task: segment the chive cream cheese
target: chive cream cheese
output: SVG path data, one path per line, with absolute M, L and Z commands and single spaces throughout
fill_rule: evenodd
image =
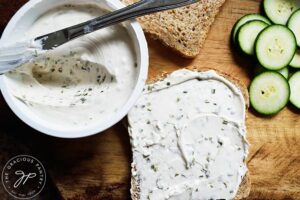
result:
M 137 68 L 135 51 L 129 34 L 123 25 L 115 25 L 89 34 L 68 43 L 25 65 L 13 72 L 6 74 L 9 81 L 9 86 L 14 96 L 24 103 L 27 106 L 41 119 L 47 122 L 55 125 L 60 129 L 74 129 L 103 121 L 108 119 L 126 103 L 135 86 L 138 70 Z M 86 21 L 101 16 L 107 12 L 96 5 L 84 5 L 63 5 L 49 11 L 37 19 L 26 33 L 24 33 L 24 37 L 31 38 L 42 35 Z
M 195 72 L 187 70 L 178 70 L 163 80 L 147 86 L 142 96 L 128 115 L 129 129 L 133 151 L 132 175 L 134 180 L 138 185 L 140 199 L 151 199 L 155 200 L 166 199 L 186 200 L 191 199 L 196 200 L 203 199 L 233 199 L 236 195 L 243 178 L 248 170 L 245 163 L 248 152 L 248 144 L 246 140 L 245 113 L 245 102 L 241 91 L 233 84 L 213 71 L 201 72 Z

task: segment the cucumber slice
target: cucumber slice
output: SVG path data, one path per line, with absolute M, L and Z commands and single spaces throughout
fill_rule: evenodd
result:
M 281 25 L 271 25 L 262 31 L 259 35 L 257 39 L 255 49 L 257 58 L 260 64 L 267 69 L 272 70 L 279 70 L 289 65 L 293 58 L 297 48 L 296 43 L 296 39 L 292 31 L 286 27 Z
M 278 71 L 277 72 L 284 76 L 287 80 L 289 76 L 289 67 L 286 67 Z M 263 67 L 259 65 L 255 68 L 255 75 L 257 75 L 266 71 L 267 70 Z
M 255 45 L 255 42 L 259 33 L 268 26 L 268 24 L 262 21 L 256 20 L 252 20 L 254 21 L 250 21 L 241 26 L 237 34 L 237 39 L 239 46 L 242 51 L 248 55 L 254 55 L 255 53 L 254 49 Z
M 277 72 L 268 71 L 262 73 L 254 78 L 250 86 L 249 92 L 250 94 L 250 101 L 253 108 L 259 113 L 265 115 L 272 115 L 276 114 L 282 110 L 287 104 L 289 100 L 290 94 L 290 90 L 288 82 L 282 75 Z
M 296 107 L 299 109 L 300 109 L 300 71 L 297 72 L 290 78 L 289 83 L 291 90 L 290 102 Z
M 236 36 L 238 31 L 241 26 L 250 21 L 255 20 L 259 20 L 264 22 L 270 25 L 271 25 L 271 22 L 265 17 L 261 15 L 257 14 L 248 14 L 244 16 L 239 19 L 234 26 L 232 32 L 232 39 L 235 44 L 236 42 Z
M 300 1 L 298 0 L 264 0 L 263 3 L 263 8 L 267 16 L 273 23 L 277 24 L 286 25 L 288 20 L 292 14 L 294 12 L 298 9 L 300 8 Z
M 289 69 L 290 68 L 286 67 L 278 71 L 277 72 L 279 73 L 287 79 L 289 78 Z
M 297 11 L 293 13 L 288 22 L 288 28 L 290 28 L 292 30 L 296 37 L 297 41 L 298 48 L 299 46 L 300 48 L 300 9 L 297 10 Z
M 300 49 L 297 49 L 296 54 L 295 54 L 293 59 L 290 64 L 291 67 L 296 68 L 300 68 Z

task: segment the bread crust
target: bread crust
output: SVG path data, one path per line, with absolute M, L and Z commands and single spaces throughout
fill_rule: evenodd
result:
M 246 110 L 250 109 L 249 108 L 249 96 L 247 88 L 242 82 L 228 74 L 219 70 L 215 68 L 202 67 L 198 66 L 190 66 L 186 68 L 183 69 L 191 70 L 192 71 L 203 72 L 207 71 L 212 70 L 216 71 L 217 73 L 231 82 L 240 89 L 244 97 L 245 101 Z M 240 200 L 245 198 L 249 196 L 251 189 L 251 182 L 249 170 L 243 178 L 236 196 L 233 200 Z M 133 176 L 131 179 L 131 196 L 132 200 L 140 200 L 139 192 L 140 194 L 140 192 L 138 180 L 136 180 Z M 148 80 L 148 84 L 154 83 L 158 81 L 162 80 L 168 76 L 168 75 L 173 72 L 166 73 L 168 72 L 164 73 L 159 76 L 150 76 Z M 132 173 L 136 172 L 136 168 L 133 162 L 132 167 Z M 247 119 L 248 118 L 246 114 L 246 121 Z

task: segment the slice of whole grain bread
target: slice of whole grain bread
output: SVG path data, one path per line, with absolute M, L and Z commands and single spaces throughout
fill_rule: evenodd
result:
M 138 18 L 138 20 L 142 26 L 146 34 L 148 34 L 151 38 L 160 40 L 167 46 L 171 48 L 180 54 L 185 57 L 192 58 L 199 54 L 200 50 L 203 45 L 211 26 L 214 21 L 215 17 L 218 13 L 220 8 L 226 0 L 200 0 L 200 2 L 198 3 L 181 8 L 157 13 Z M 120 0 L 124 3 L 128 5 L 136 2 L 139 0 Z
M 217 73 L 230 81 L 238 87 L 241 91 L 244 97 L 246 105 L 246 110 L 250 109 L 249 108 L 249 96 L 247 88 L 242 82 L 230 75 L 213 67 L 212 67 L 191 66 L 186 68 L 186 69 L 194 71 L 205 72 L 203 71 L 213 70 L 217 72 Z M 248 197 L 250 193 L 251 187 L 251 181 L 249 171 L 248 171 L 244 177 L 241 183 L 238 191 L 236 196 L 233 200 L 240 200 Z M 140 194 L 140 192 L 138 180 L 135 180 L 133 176 L 132 175 L 131 182 L 131 196 L 132 200 L 140 200 L 139 192 Z M 148 81 L 149 84 L 154 83 L 161 80 L 165 78 L 170 73 L 165 73 L 158 76 L 154 76 L 150 74 Z M 136 167 L 132 163 L 132 172 L 136 172 Z M 247 121 L 247 117 L 246 115 L 246 119 Z M 211 65 L 214 66 L 214 64 Z

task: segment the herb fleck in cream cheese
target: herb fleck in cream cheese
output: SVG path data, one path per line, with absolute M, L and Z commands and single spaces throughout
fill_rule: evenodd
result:
M 133 151 L 133 178 L 139 186 L 140 199 L 151 199 L 155 200 L 166 199 L 196 199 L 233 199 L 236 195 L 240 184 L 247 171 L 245 160 L 248 154 L 248 145 L 246 140 L 245 113 L 245 102 L 241 91 L 233 84 L 213 71 L 203 72 L 194 72 L 187 70 L 178 70 L 163 80 L 147 86 L 142 96 L 128 115 L 129 129 Z

